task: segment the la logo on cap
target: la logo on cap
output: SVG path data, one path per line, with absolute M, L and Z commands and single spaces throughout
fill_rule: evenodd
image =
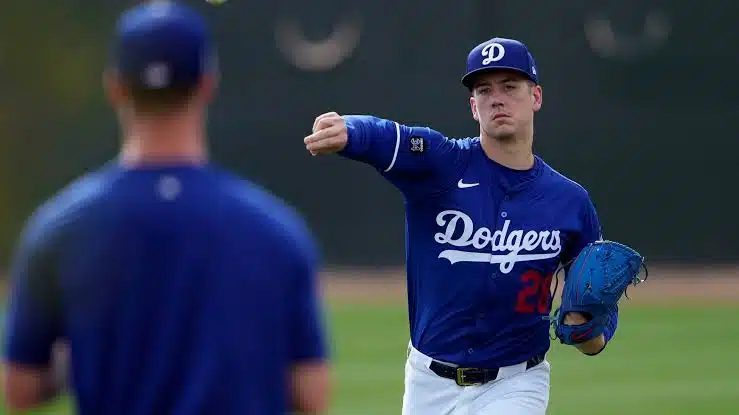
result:
M 143 74 L 143 81 L 145 86 L 154 89 L 158 89 L 166 87 L 171 81 L 171 72 L 169 66 L 163 63 L 153 63 L 146 67 Z

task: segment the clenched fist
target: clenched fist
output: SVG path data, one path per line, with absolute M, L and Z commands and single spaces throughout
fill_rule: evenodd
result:
M 346 146 L 348 138 L 346 124 L 343 118 L 335 112 L 328 112 L 317 117 L 314 122 L 311 135 L 305 137 L 304 142 L 308 151 L 313 155 L 330 154 L 340 151 Z

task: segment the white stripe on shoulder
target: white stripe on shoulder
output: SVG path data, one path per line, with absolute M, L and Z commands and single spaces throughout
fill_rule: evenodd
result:
M 389 172 L 393 167 L 396 161 L 399 149 L 400 141 L 400 127 L 398 123 L 394 121 L 396 132 L 396 142 L 393 157 L 390 164 L 385 171 L 385 172 Z

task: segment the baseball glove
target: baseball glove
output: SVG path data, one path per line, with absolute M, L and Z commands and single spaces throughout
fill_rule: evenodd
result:
M 572 262 L 565 278 L 561 304 L 551 317 L 555 335 L 562 343 L 570 345 L 584 342 L 602 334 L 609 321 L 610 314 L 617 309 L 617 304 L 623 295 L 628 298 L 626 291 L 629 285 L 636 285 L 646 280 L 648 273 L 643 257 L 630 247 L 613 241 L 597 241 L 587 245 Z M 588 322 L 580 325 L 564 325 L 564 317 L 570 312 L 578 312 L 588 318 Z M 644 279 L 638 278 L 642 267 L 645 271 Z

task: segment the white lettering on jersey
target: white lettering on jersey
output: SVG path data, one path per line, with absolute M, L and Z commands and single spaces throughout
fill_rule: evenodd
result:
M 562 251 L 559 230 L 530 231 L 526 232 L 520 229 L 509 230 L 510 220 L 505 221 L 502 229 L 491 232 L 489 228 L 481 227 L 476 230 L 472 220 L 467 214 L 454 210 L 446 210 L 439 213 L 436 218 L 437 225 L 445 228 L 443 232 L 439 232 L 434 235 L 435 241 L 440 244 L 446 244 L 458 247 L 472 246 L 476 250 L 490 249 L 492 253 L 456 250 L 451 249 L 442 251 L 438 257 L 447 259 L 452 264 L 459 262 L 486 262 L 492 264 L 500 264 L 499 268 L 501 272 L 505 274 L 509 273 L 517 262 L 543 260 L 557 257 Z M 538 253 L 530 253 L 534 251 L 545 251 Z M 461 235 L 457 230 L 461 226 Z

